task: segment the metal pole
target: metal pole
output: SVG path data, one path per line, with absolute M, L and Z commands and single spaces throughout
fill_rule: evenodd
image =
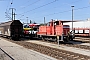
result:
M 15 19 L 15 12 L 14 14 L 14 21 Z
M 26 17 L 27 19 L 27 25 L 28 23 L 28 17 Z
M 12 20 L 13 22 L 13 17 L 14 13 L 13 15 L 13 10 L 17 10 L 14 8 L 9 8 L 12 9 Z
M 72 8 L 72 32 L 73 30 L 73 7 L 75 6 L 71 6 Z
M 31 19 L 30 21 L 30 25 L 32 23 Z
M 12 9 L 12 22 L 13 20 L 13 7 Z
M 44 26 L 45 24 L 45 16 L 44 18 Z

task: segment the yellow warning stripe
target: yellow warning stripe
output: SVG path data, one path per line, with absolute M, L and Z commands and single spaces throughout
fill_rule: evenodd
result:
M 22 28 L 25 30 L 29 30 L 34 28 Z

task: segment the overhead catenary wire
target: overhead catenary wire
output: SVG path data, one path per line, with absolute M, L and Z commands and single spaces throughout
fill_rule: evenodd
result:
M 6 14 L 6 18 L 13 19 L 7 14 L 9 13 L 5 12 Z
M 19 10 L 24 9 L 31 6 L 32 5 L 36 4 L 38 2 L 42 0 L 38 0 L 36 1 L 32 2 L 34 3 L 29 4 L 26 6 L 19 9 Z M 16 14 L 18 15 L 22 15 L 17 19 L 20 19 L 21 18 L 23 14 Z M 31 2 L 29 1 L 31 0 L 27 1 L 27 2 Z
M 48 16 L 57 14 L 69 12 L 72 10 L 65 10 L 67 11 L 58 12 L 54 13 L 41 16 L 40 17 Z M 83 7 L 75 9 L 73 10 L 79 10 L 87 8 L 89 8 L 90 6 L 87 6 Z M 34 16 L 34 18 L 35 18 L 35 17 Z M 37 16 L 37 18 L 38 18 L 38 17 Z
M 27 1 L 22 4 L 23 5 L 30 2 L 30 0 Z
M 70 3 L 74 3 L 79 2 L 82 0 L 77 1 L 79 0 L 72 2 Z M 29 10 L 32 11 L 38 9 L 37 7 L 36 9 Z M 58 14 L 56 13 L 51 13 L 54 14 Z M 56 8 L 58 7 L 53 7 Z M 27 12 L 29 12 L 28 10 Z M 35 11 L 34 13 L 36 13 Z M 49 15 L 51 15 L 50 13 Z M 58 0 L 56 0 L 56 1 L 57 1 Z M 59 5 L 59 7 L 60 7 L 60 6 Z M 40 12 L 41 12 L 41 11 L 40 10 Z M 48 15 L 47 14 L 47 16 L 48 16 Z
M 89 8 L 90 6 L 85 6 L 87 7 L 83 7 L 75 9 L 73 10 L 78 10 L 82 9 Z M 54 13 L 51 15 L 56 14 L 68 12 L 72 11 L 70 10 L 68 10 L 66 11 Z M 49 16 L 48 14 L 47 16 Z
M 21 14 L 27 13 L 34 10 L 38 9 L 45 6 L 55 2 L 59 0 L 55 0 L 53 1 L 48 3 L 41 6 L 35 8 L 31 10 L 27 11 Z M 25 7 L 22 8 L 25 8 L 38 2 L 42 0 L 38 0 L 30 4 Z M 75 3 L 80 1 L 82 0 L 77 0 L 73 2 L 70 3 Z
M 46 6 L 55 2 L 59 0 L 55 0 L 53 1 L 48 3 L 35 8 L 31 10 L 29 10 L 25 12 L 21 13 L 22 14 L 28 13 L 29 12 L 40 8 Z
M 7 0 L 0 0 L 1 1 L 9 1 Z
M 64 11 L 51 14 L 47 15 L 47 16 L 55 14 L 63 13 L 72 11 L 70 10 L 66 10 L 68 11 Z M 82 9 L 89 8 L 90 6 L 85 6 L 87 7 L 83 7 L 75 9 L 73 10 L 78 10 Z
M 21 8 L 21 9 L 19 10 L 24 9 L 31 6 L 32 5 L 42 0 L 38 0 L 26 6 Z
M 71 3 L 76 3 L 82 0 L 77 0 Z
M 53 14 L 58 14 L 68 12 L 72 11 L 70 10 L 72 9 L 60 12 L 56 12 L 51 14 L 47 14 L 46 16 L 55 15 Z M 27 13 L 34 10 L 39 9 L 38 7 L 36 8 L 25 12 L 22 14 Z M 83 8 L 88 8 L 88 6 L 80 8 L 76 9 L 73 10 L 85 9 Z M 78 2 L 76 1 L 74 2 L 72 3 L 74 3 Z M 39 5 L 39 7 L 40 7 L 40 6 Z M 43 7 L 44 7 L 44 6 L 43 5 Z M 45 15 L 44 14 L 44 16 L 45 16 Z M 34 17 L 35 19 L 35 16 Z
M 80 1 L 82 0 L 77 0 L 73 2 L 70 3 L 75 3 Z M 71 7 L 71 4 L 67 3 L 62 3 L 65 5 L 70 5 Z M 57 7 L 53 7 L 52 10 L 54 8 L 58 8 L 59 7 L 63 5 L 61 5 Z M 35 11 L 33 14 L 36 13 Z M 42 11 L 41 9 L 40 13 Z M 52 13 L 55 14 L 57 13 Z M 44 9 L 43 11 L 45 11 Z M 71 11 L 71 10 L 70 9 L 70 11 Z
M 30 2 L 32 0 L 29 0 L 25 2 L 21 5 L 24 5 Z
M 9 1 L 7 6 L 5 14 L 7 15 L 5 15 L 7 19 L 8 18 L 11 19 L 10 15 L 9 14 L 9 8 L 11 8 L 11 4 L 13 1 L 13 0 L 12 1 L 11 3 L 11 0 L 7 0 Z
M 12 1 L 9 0 L 8 3 L 6 10 L 7 10 L 10 5 L 10 2 Z
M 59 1 L 57 0 L 55 0 L 51 2 L 38 7 L 31 10 L 25 12 L 19 15 L 24 15 L 22 14 L 27 13 L 34 10 L 38 9 L 47 5 L 55 2 L 55 1 Z M 34 2 L 22 8 L 22 9 L 34 4 L 42 0 L 38 0 Z M 73 2 L 72 3 L 80 2 L 78 0 Z M 55 6 L 55 8 L 56 8 L 56 7 Z M 35 12 L 34 11 L 34 13 L 35 13 Z
M 53 1 L 48 3 L 38 7 L 28 11 L 20 14 L 18 15 L 22 15 L 29 12 L 40 8 L 50 4 L 55 2 L 59 0 L 55 0 Z M 39 0 L 36 2 L 41 1 Z M 19 19 L 22 17 L 18 18 Z
M 10 7 L 11 9 L 11 6 L 13 2 L 13 0 L 9 0 L 9 2 L 6 9 L 7 11 Z

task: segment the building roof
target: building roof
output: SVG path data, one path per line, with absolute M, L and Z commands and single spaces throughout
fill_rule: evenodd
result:
M 20 25 L 22 23 L 18 20 L 15 20 L 11 21 L 0 23 L 0 26 L 4 26 L 13 24 L 14 22 L 15 25 L 18 24 Z
M 88 20 L 84 20 L 86 21 L 81 21 L 73 22 L 73 28 L 90 28 L 90 21 Z M 63 24 L 64 25 L 70 25 L 70 28 L 72 28 L 72 22 L 68 22 Z
M 12 22 L 13 21 L 10 21 L 6 22 L 0 23 L 0 26 L 10 25 Z

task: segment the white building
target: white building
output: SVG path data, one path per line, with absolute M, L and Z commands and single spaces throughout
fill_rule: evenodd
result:
M 82 36 L 80 35 L 85 36 L 90 36 L 90 19 L 82 21 L 73 22 L 73 28 L 76 34 L 80 34 L 78 35 Z M 70 26 L 70 30 L 72 30 L 72 22 L 66 22 L 68 23 L 63 23 L 63 25 L 69 25 Z
M 90 30 L 90 20 L 87 20 L 83 21 L 73 22 L 73 28 L 89 28 Z M 69 23 L 63 23 L 63 25 L 69 25 L 72 30 L 72 22 L 67 22 Z

